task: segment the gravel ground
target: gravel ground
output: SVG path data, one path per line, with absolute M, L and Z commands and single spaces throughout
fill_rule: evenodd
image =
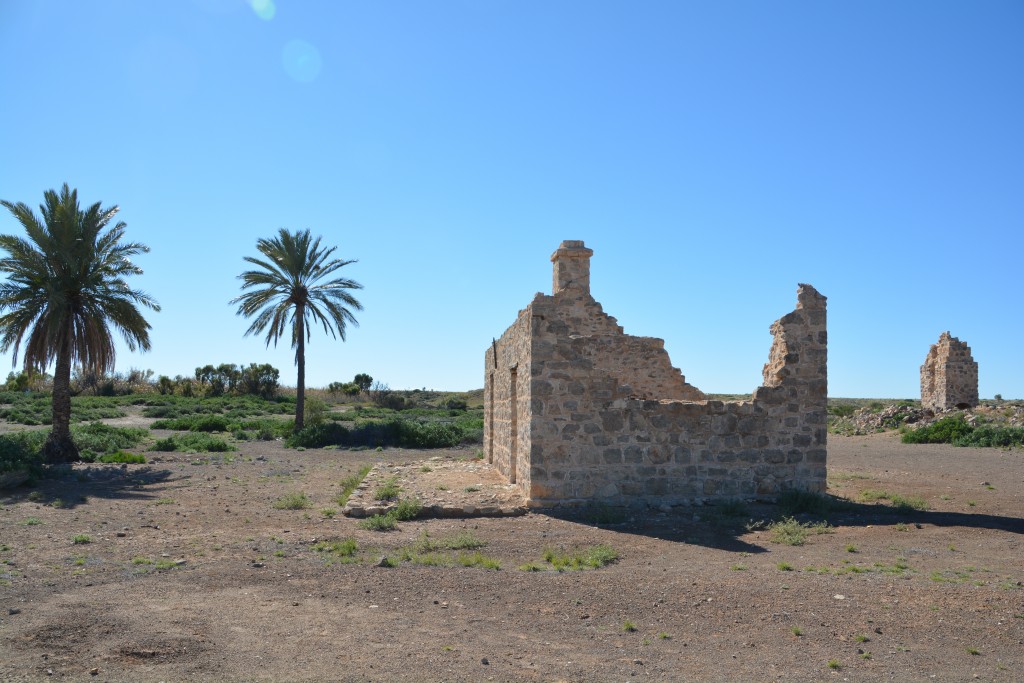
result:
M 891 433 L 831 438 L 829 445 L 830 493 L 859 501 L 866 489 L 923 498 L 928 511 L 895 511 L 886 502 L 862 503 L 830 517 L 834 533 L 813 535 L 800 547 L 775 543 L 764 527 L 748 531 L 744 521 L 777 515 L 777 509 L 751 506 L 741 518 L 711 506 L 635 512 L 598 527 L 590 519 L 535 513 L 509 518 L 427 519 L 401 523 L 394 532 L 371 531 L 339 513 L 340 481 L 366 464 L 472 459 L 473 450 L 433 451 L 288 450 L 278 443 L 242 443 L 234 454 L 155 454 L 146 465 L 114 466 L 77 465 L 69 476 L 0 496 L 0 680 L 187 681 L 1024 681 L 1024 451 L 904 445 Z M 545 550 L 570 553 L 603 544 L 616 550 L 619 561 L 588 571 L 523 571 L 522 565 L 544 566 Z M 437 547 L 429 564 L 399 561 L 425 539 Z M 301 491 L 311 502 L 307 509 L 275 509 L 274 502 Z M 347 540 L 357 543 L 353 558 L 316 544 Z M 474 550 L 447 549 L 462 539 L 484 544 Z M 471 566 L 475 552 L 501 569 Z

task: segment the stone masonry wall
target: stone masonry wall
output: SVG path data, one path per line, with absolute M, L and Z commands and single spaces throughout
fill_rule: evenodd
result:
M 529 307 L 519 313 L 516 321 L 499 339 L 494 341 L 485 354 L 485 388 L 484 443 L 486 460 L 511 482 L 519 485 L 525 496 L 529 494 L 529 461 L 517 455 L 530 452 L 530 345 L 532 320 Z
M 766 366 L 772 378 L 746 402 L 696 401 L 668 396 L 661 400 L 632 398 L 616 378 L 590 362 L 594 340 L 581 337 L 555 340 L 550 354 L 534 354 L 533 396 L 543 398 L 543 414 L 535 410 L 531 446 L 531 505 L 592 502 L 669 504 L 741 497 L 772 497 L 789 488 L 824 492 L 826 473 L 826 343 L 824 298 L 807 285 L 801 287 L 799 308 L 772 326 L 777 357 Z
M 975 407 L 979 404 L 978 383 L 978 364 L 973 360 L 969 346 L 946 331 L 941 334 L 937 343 L 932 345 L 921 368 L 921 398 L 923 407 L 934 410 L 949 410 Z
M 538 294 L 513 325 L 485 354 L 485 440 L 489 459 L 505 474 L 510 460 L 516 463 L 516 481 L 533 506 L 598 502 L 617 504 L 671 504 L 741 497 L 772 497 L 788 488 L 824 492 L 826 471 L 827 334 L 825 298 L 808 285 L 799 286 L 797 308 L 770 327 L 774 340 L 765 373 L 765 382 L 747 402 L 709 401 L 673 367 L 660 339 L 626 336 L 613 317 L 606 315 L 589 293 L 589 250 L 580 242 L 564 242 L 555 255 L 555 292 L 550 296 Z M 515 361 L 529 368 L 527 387 L 523 386 L 524 370 L 519 370 L 516 395 L 519 414 L 515 457 L 510 456 L 508 366 Z M 567 266 L 562 262 L 567 251 L 573 255 Z

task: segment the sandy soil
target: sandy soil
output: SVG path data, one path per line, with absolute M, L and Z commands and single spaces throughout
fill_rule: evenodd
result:
M 830 517 L 836 532 L 812 537 L 802 547 L 775 544 L 766 529 L 749 531 L 714 507 L 639 512 L 617 524 L 599 527 L 571 517 L 532 513 L 520 517 L 416 520 L 387 533 L 360 529 L 357 520 L 321 512 L 336 505 L 339 481 L 367 462 L 413 463 L 435 457 L 468 458 L 473 451 L 293 451 L 274 443 L 243 444 L 232 455 L 156 454 L 146 466 L 76 466 L 68 477 L 0 495 L 0 680 L 168 681 L 1017 681 L 1024 680 L 1024 452 L 901 445 L 893 433 L 829 440 L 830 493 L 855 499 L 868 488 L 925 498 L 930 511 L 893 514 L 887 504 L 865 504 Z M 438 542 L 468 531 L 487 544 L 480 552 L 501 562 L 501 570 L 417 565 L 378 566 L 380 556 L 396 557 L 425 533 Z M 605 543 L 619 551 L 620 561 L 598 570 L 521 572 L 520 565 L 540 561 L 545 550 L 583 548 Z M 356 538 L 363 562 L 329 563 L 330 554 L 314 550 L 315 541 Z M 307 510 L 278 510 L 272 506 L 281 496 L 301 490 L 313 500 Z M 771 508 L 750 507 L 753 518 L 775 514 Z M 73 543 L 75 535 L 88 535 L 90 543 Z

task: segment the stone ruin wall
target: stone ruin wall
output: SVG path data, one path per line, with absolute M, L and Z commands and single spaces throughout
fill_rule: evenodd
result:
M 486 458 L 509 482 L 518 484 L 526 497 L 529 492 L 529 463 L 527 458 L 516 458 L 517 454 L 530 452 L 530 414 L 531 396 L 530 391 L 531 327 L 533 323 L 529 308 L 519 312 L 516 322 L 499 339 L 494 341 L 485 355 L 485 388 L 484 442 Z
M 979 403 L 978 382 L 978 364 L 973 359 L 969 346 L 946 331 L 941 334 L 937 343 L 932 345 L 921 368 L 921 399 L 923 407 L 935 411 L 959 409 L 976 407 Z
M 515 481 L 533 506 L 598 502 L 613 504 L 672 504 L 734 498 L 770 498 L 787 489 L 824 492 L 826 475 L 827 332 L 825 298 L 808 285 L 799 286 L 797 309 L 772 325 L 773 344 L 762 385 L 747 402 L 709 401 L 673 367 L 660 339 L 628 336 L 589 294 L 589 264 L 577 255 L 593 253 L 579 242 L 565 242 L 555 255 L 555 292 L 550 296 L 538 294 L 510 329 L 485 354 L 485 447 L 488 459 L 505 474 L 512 460 L 506 438 L 511 420 L 505 383 L 511 357 L 529 358 L 529 379 L 519 369 L 517 394 L 519 412 Z M 559 260 L 566 251 L 575 252 L 576 277 L 559 279 Z M 523 415 L 527 415 L 528 434 L 522 435 Z

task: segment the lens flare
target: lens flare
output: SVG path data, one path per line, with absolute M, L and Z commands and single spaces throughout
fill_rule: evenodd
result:
M 294 80 L 304 83 L 312 82 L 318 77 L 322 67 L 322 61 L 319 51 L 308 42 L 296 39 L 285 44 L 282 53 L 283 66 L 287 74 Z
M 268 21 L 274 17 L 276 13 L 276 7 L 273 0 L 249 0 L 249 4 L 257 16 L 261 19 Z

